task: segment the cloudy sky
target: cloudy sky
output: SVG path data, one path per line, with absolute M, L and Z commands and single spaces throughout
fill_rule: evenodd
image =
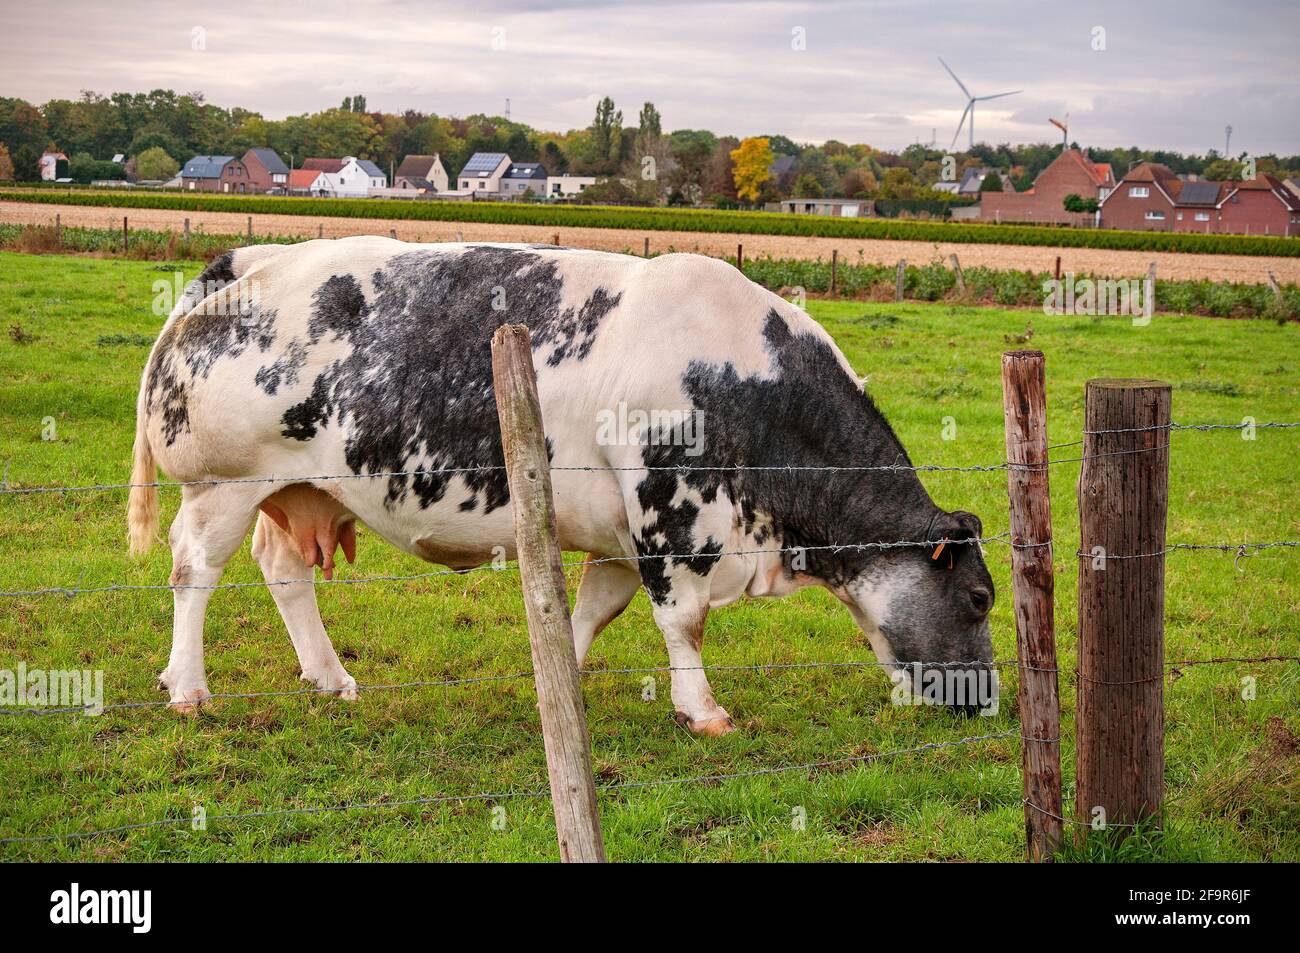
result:
M 1055 140 L 1046 118 L 1070 113 L 1071 138 L 1090 146 L 1138 145 L 1200 152 L 1223 147 L 1225 124 L 1233 125 L 1232 151 L 1300 153 L 1300 4 L 1296 0 L 1058 3 L 999 0 L 860 0 L 856 2 L 674 2 L 670 0 L 480 0 L 457 4 L 411 0 L 317 0 L 309 3 L 62 0 L 57 5 L 4 1 L 0 21 L 0 94 L 39 102 L 81 91 L 202 90 L 212 103 L 249 107 L 272 119 L 335 105 L 347 94 L 365 93 L 370 110 L 417 109 L 447 115 L 501 112 L 509 96 L 513 118 L 541 129 L 564 130 L 589 124 L 597 99 L 610 94 L 630 124 L 646 99 L 659 106 L 666 129 L 701 128 L 738 135 L 779 132 L 801 141 L 844 140 L 895 149 L 916 141 L 950 143 L 965 99 L 935 58 L 942 55 L 977 96 L 1021 88 L 1025 92 L 978 107 L 977 138 L 1001 143 Z

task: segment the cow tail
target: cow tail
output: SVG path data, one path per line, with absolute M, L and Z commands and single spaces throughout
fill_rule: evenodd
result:
M 159 519 L 158 489 L 156 485 L 156 465 L 146 428 L 147 419 L 146 392 L 143 387 L 138 403 L 128 513 L 128 528 L 129 550 L 132 555 L 144 555 L 152 545 L 158 531 Z

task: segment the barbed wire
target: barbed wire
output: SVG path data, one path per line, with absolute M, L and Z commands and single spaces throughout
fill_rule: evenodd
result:
M 581 678 L 615 675 L 650 674 L 670 674 L 680 672 L 732 673 L 746 671 L 762 672 L 818 669 L 871 668 L 905 670 L 920 666 L 923 670 L 942 669 L 1015 669 L 1034 672 L 1059 673 L 1061 668 L 1029 665 L 1016 659 L 937 661 L 905 661 L 859 660 L 721 664 L 690 666 L 665 665 L 610 668 L 580 668 L 578 673 Z M 0 716 L 44 716 L 72 714 L 94 716 L 113 711 L 169 708 L 177 704 L 207 704 L 213 701 L 314 696 L 327 697 L 340 695 L 340 689 L 301 688 L 285 690 L 211 693 L 191 702 L 177 703 L 162 699 L 44 708 L 37 707 L 0 709 Z M 427 688 L 444 688 L 533 678 L 532 669 L 511 673 L 437 680 L 418 680 L 396 683 L 358 684 L 354 689 L 359 693 Z M 1300 656 L 1271 655 L 1250 657 L 1222 657 L 1166 661 L 1161 664 L 1177 677 L 1181 668 L 1201 665 L 1288 662 L 1300 662 Z M 1164 677 L 1166 673 L 1129 682 L 1104 682 L 1081 674 L 1076 670 L 1067 674 L 1098 684 L 1136 684 Z M 1060 740 L 1025 738 L 1034 741 Z
M 60 595 L 71 597 L 76 595 L 123 591 L 201 590 L 205 591 L 246 588 L 266 588 L 307 584 L 315 586 L 340 585 L 355 585 L 375 582 L 410 581 L 487 571 L 494 572 L 517 571 L 518 566 L 486 564 L 462 569 L 433 570 L 415 574 L 342 577 L 336 579 L 312 578 L 204 584 L 114 584 L 86 587 L 47 587 L 30 590 L 0 591 L 0 598 L 12 598 Z M 727 556 L 751 556 L 769 554 L 799 554 L 821 551 L 840 552 L 844 551 L 885 550 L 908 547 L 932 547 L 943 541 L 950 545 L 975 545 L 1007 541 L 1010 533 L 994 536 L 955 540 L 910 540 L 822 545 L 676 554 L 646 554 L 600 557 L 588 560 L 563 562 L 562 568 L 577 568 L 614 562 L 638 562 L 657 559 L 690 562 L 715 559 Z M 1019 547 L 1048 544 L 1023 544 Z
M 1170 544 L 1163 549 L 1146 553 L 1128 554 L 1115 554 L 1104 552 L 1097 554 L 1081 550 L 1077 551 L 1076 556 L 1092 559 L 1119 560 L 1149 558 L 1161 556 L 1178 551 L 1220 551 L 1237 553 L 1238 557 L 1249 554 L 1250 552 L 1274 548 L 1300 548 L 1300 540 L 1277 540 L 1273 541 L 1250 543 L 1202 544 L 1182 543 Z
M 821 770 L 912 754 L 1017 736 L 1021 732 L 1018 728 L 942 742 L 932 742 L 908 748 L 791 765 L 781 765 L 728 772 L 719 772 L 685 777 L 596 785 L 597 794 L 691 784 L 714 783 L 794 772 Z M 356 802 L 343 804 L 266 810 L 205 817 L 205 822 L 237 822 L 262 818 L 331 813 L 388 808 L 400 808 L 462 802 L 549 798 L 552 792 L 548 788 L 511 792 L 484 792 L 456 795 L 443 795 L 387 801 Z M 100 829 L 56 834 L 2 837 L 0 844 L 80 840 L 145 829 L 193 825 L 194 819 L 190 817 L 169 817 Z
M 1085 429 L 1081 432 L 1086 435 L 1092 435 L 1180 430 L 1187 431 L 1236 430 L 1257 429 L 1279 429 L 1300 428 L 1300 422 L 1265 422 L 1229 424 L 1225 423 L 1210 423 L 1186 424 L 1171 422 L 1171 423 L 1133 428 L 1120 428 L 1089 430 Z

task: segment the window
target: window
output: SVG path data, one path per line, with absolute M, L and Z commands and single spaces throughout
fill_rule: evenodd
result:
M 1208 212 L 1197 212 L 1194 216 L 1194 220 L 1200 222 L 1207 222 L 1211 219 Z
M 190 181 L 188 185 L 188 186 L 190 190 L 194 190 L 195 188 L 195 183 L 194 181 Z
M 1149 197 L 1150 192 L 1149 187 L 1143 186 L 1131 186 L 1129 193 L 1131 197 L 1138 198 L 1142 198 Z
M 1180 221 L 1184 218 L 1183 212 L 1180 211 L 1176 213 L 1176 219 Z
M 1148 220 L 1165 220 L 1165 213 L 1162 211 L 1147 211 L 1144 216 Z
M 1098 200 L 1103 202 L 1110 193 L 1110 189 L 1104 187 L 1099 189 L 1098 194 Z

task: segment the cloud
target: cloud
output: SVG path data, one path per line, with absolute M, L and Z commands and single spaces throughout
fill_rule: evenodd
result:
M 949 142 L 965 103 L 936 59 L 941 54 L 977 95 L 1022 88 L 1023 95 L 978 106 L 977 138 L 995 142 L 1054 141 L 1047 117 L 1070 112 L 1071 139 L 1101 146 L 1131 144 L 1202 152 L 1222 145 L 1224 124 L 1234 125 L 1234 149 L 1300 153 L 1300 62 L 1292 48 L 1300 29 L 1300 5 L 1276 0 L 1252 3 L 1249 15 L 1229 15 L 1208 0 L 1143 5 L 1107 0 L 1084 7 L 1000 0 L 931 2 L 614 2 L 610 0 L 483 0 L 471 6 L 395 0 L 278 5 L 231 0 L 219 5 L 151 0 L 112 6 L 93 0 L 64 0 L 56 17 L 35 3 L 10 7 L 0 46 L 0 91 L 36 101 L 77 96 L 79 91 L 202 90 L 213 103 L 251 108 L 273 118 L 324 108 L 357 91 L 377 110 L 419 109 L 446 115 L 501 112 L 508 96 L 513 116 L 538 128 L 564 130 L 589 124 L 596 100 L 610 94 L 630 121 L 645 100 L 657 103 L 667 128 L 703 128 L 739 135 L 776 131 L 803 142 L 833 139 L 897 148 L 914 141 Z M 206 49 L 192 49 L 193 29 L 205 30 Z

